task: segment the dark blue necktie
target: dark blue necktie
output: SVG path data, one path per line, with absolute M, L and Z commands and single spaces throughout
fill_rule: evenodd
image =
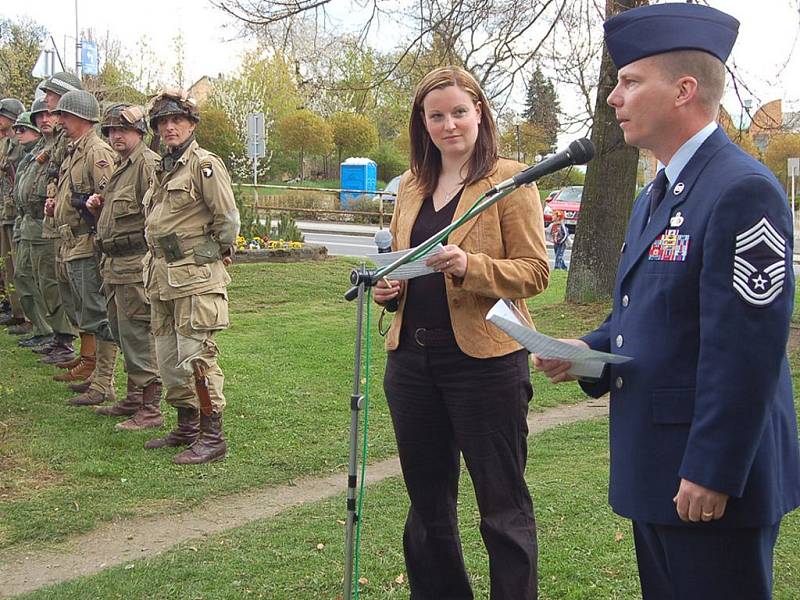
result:
M 665 194 L 668 185 L 668 181 L 664 168 L 658 171 L 657 175 L 652 184 L 649 194 L 649 218 L 651 218 L 657 209 Z

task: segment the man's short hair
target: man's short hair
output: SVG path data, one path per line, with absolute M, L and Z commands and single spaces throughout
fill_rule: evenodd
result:
M 685 76 L 690 76 L 697 80 L 698 85 L 697 92 L 698 102 L 712 115 L 716 115 L 724 92 L 725 80 L 725 64 L 712 54 L 698 50 L 679 50 L 655 55 L 666 77 L 673 81 Z

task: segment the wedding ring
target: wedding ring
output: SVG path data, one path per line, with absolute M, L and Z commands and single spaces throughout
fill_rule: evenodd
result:
M 702 512 L 702 517 L 707 518 L 713 517 L 714 513 L 715 512 Z

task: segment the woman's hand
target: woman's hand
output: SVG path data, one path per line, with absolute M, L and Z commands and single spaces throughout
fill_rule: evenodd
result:
M 385 277 L 377 282 L 373 290 L 373 298 L 376 303 L 382 306 L 386 304 L 393 299 L 399 297 L 403 289 L 403 282 L 398 280 L 388 280 Z
M 456 245 L 447 245 L 443 247 L 443 251 L 428 258 L 425 264 L 436 271 L 449 274 L 455 277 L 462 278 L 465 276 L 467 268 L 467 254 Z

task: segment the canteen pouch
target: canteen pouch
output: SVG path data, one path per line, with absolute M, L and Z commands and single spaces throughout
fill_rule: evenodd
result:
M 216 241 L 208 240 L 194 246 L 193 249 L 195 263 L 199 265 L 211 263 L 221 260 L 222 258 L 219 245 Z
M 156 242 L 164 254 L 165 259 L 169 263 L 175 262 L 184 258 L 185 254 L 181 248 L 177 234 L 172 233 L 167 235 L 156 238 Z

